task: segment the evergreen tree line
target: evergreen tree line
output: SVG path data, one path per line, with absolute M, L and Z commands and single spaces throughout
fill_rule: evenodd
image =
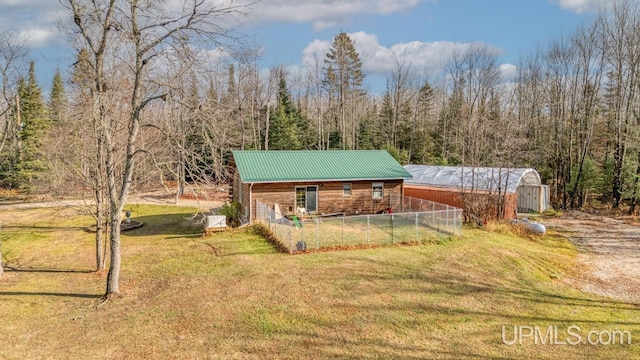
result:
M 587 200 L 596 200 L 615 207 L 627 204 L 634 213 L 639 196 L 640 156 L 640 7 L 630 0 L 602 11 L 595 20 L 521 58 L 512 80 L 506 80 L 496 51 L 477 44 L 453 55 L 442 75 L 425 79 L 411 63 L 398 63 L 386 77 L 386 86 L 381 95 L 371 92 L 364 87 L 365 75 L 355 42 L 344 32 L 335 37 L 325 58 L 301 70 L 278 66 L 264 72 L 257 50 L 250 47 L 236 52 L 233 58 L 215 63 L 192 60 L 190 68 L 165 68 L 157 74 L 154 85 L 167 89 L 160 102 L 150 103 L 142 117 L 141 141 L 146 157 L 139 158 L 132 185 L 141 189 L 157 184 L 159 179 L 173 181 L 181 192 L 186 182 L 228 182 L 231 149 L 279 150 L 386 149 L 402 163 L 503 167 L 534 167 L 541 173 L 544 182 L 551 185 L 553 203 L 561 208 L 582 207 Z M 101 131 L 88 121 L 88 115 L 102 110 L 84 84 L 92 78 L 81 50 L 66 82 L 57 71 L 46 101 L 35 79 L 33 62 L 24 76 L 6 86 L 15 89 L 15 96 L 5 90 L 2 106 L 2 138 L 0 174 L 1 186 L 29 191 L 76 190 L 87 186 L 100 170 L 85 166 L 100 145 L 84 135 Z M 112 105 L 108 113 L 111 117 L 132 110 L 118 91 L 132 86 L 127 78 L 110 78 L 104 101 Z

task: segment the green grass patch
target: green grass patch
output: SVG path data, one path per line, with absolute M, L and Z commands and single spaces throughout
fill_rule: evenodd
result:
M 95 358 L 258 358 L 373 358 L 476 358 L 567 358 L 624 359 L 640 357 L 640 306 L 586 294 L 567 285 L 567 280 L 575 274 L 576 249 L 565 239 L 555 234 L 520 237 L 503 228 L 482 229 L 464 228 L 464 235 L 435 244 L 317 253 L 294 256 L 284 255 L 251 228 L 201 237 L 201 227 L 192 217 L 196 209 L 167 206 L 132 206 L 133 219 L 146 223 L 143 227 L 122 234 L 122 296 L 97 308 L 105 285 L 105 275 L 94 273 L 93 235 L 83 229 L 91 224 L 91 218 L 69 209 L 47 209 L 0 212 L 4 261 L 10 266 L 0 284 L 0 332 L 12 336 L 0 349 L 1 359 L 44 358 L 74 359 Z M 525 325 L 563 329 L 575 325 L 587 330 L 626 330 L 633 334 L 632 345 L 591 346 L 536 345 L 531 341 L 509 347 L 501 342 L 501 328 Z

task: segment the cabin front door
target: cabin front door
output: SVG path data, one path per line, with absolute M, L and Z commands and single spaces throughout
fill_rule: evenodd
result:
M 296 187 L 296 209 L 303 208 L 309 213 L 318 211 L 318 186 L 305 186 L 303 187 Z

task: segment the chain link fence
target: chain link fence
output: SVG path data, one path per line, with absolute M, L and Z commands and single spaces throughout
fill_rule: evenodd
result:
M 403 197 L 401 204 L 401 209 L 392 209 L 391 213 L 338 217 L 330 217 L 314 216 L 310 218 L 291 220 L 277 213 L 269 206 L 257 200 L 256 209 L 256 220 L 270 230 L 274 238 L 282 248 L 286 249 L 291 253 L 328 248 L 353 247 L 372 245 L 388 245 L 400 243 L 416 243 L 432 241 L 462 233 L 462 209 L 415 198 Z

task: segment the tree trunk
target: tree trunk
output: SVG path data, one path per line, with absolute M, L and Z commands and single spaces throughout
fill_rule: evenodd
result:
M 2 232 L 1 223 L 0 226 L 0 278 L 4 276 L 3 264 L 2 255 L 2 242 L 1 244 L 2 239 L 1 238 Z
M 179 158 L 179 162 L 177 165 L 177 186 L 175 204 L 178 204 L 180 198 L 184 193 L 186 185 L 186 173 L 185 166 L 186 160 L 184 159 L 184 155 L 180 152 Z
M 104 206 L 104 199 L 103 165 L 103 143 L 104 139 L 100 130 L 98 136 L 96 156 L 96 181 L 95 186 L 96 216 L 96 271 L 102 271 L 105 269 L 106 263 L 104 247 L 104 228 L 105 220 L 104 215 L 105 211 Z
M 270 117 L 270 113 L 271 109 L 270 105 L 271 105 L 269 100 L 267 103 L 267 107 L 265 125 L 264 147 L 264 150 L 269 150 L 269 137 Z
M 107 280 L 106 295 L 108 297 L 119 293 L 119 279 L 121 263 L 120 231 L 120 226 L 121 220 L 119 214 L 115 214 L 116 207 L 113 207 L 110 213 L 111 220 L 110 223 L 110 263 Z
M 121 209 L 116 191 L 116 166 L 114 156 L 114 149 L 111 135 L 108 131 L 105 135 L 106 154 L 106 167 L 108 186 L 109 205 L 110 245 L 110 263 L 107 280 L 106 297 L 119 293 L 119 280 L 121 261 L 120 236 L 120 225 L 121 221 L 120 217 Z
M 612 206 L 616 209 L 619 207 L 621 199 L 622 187 L 622 178 L 623 158 L 621 144 L 617 142 L 614 157 L 614 166 L 613 183 L 612 190 L 613 202 Z
M 103 201 L 98 194 L 97 199 L 96 210 L 96 235 L 95 239 L 96 251 L 96 270 L 100 271 L 104 270 L 105 266 L 104 240 L 104 223 L 105 223 L 103 211 Z
M 640 181 L 640 152 L 639 150 L 637 154 L 638 158 L 638 163 L 636 169 L 636 175 L 634 180 L 633 191 L 629 210 L 628 214 L 630 215 L 634 215 L 635 213 L 636 207 L 638 200 L 638 188 Z
M 587 146 L 583 150 L 580 160 L 577 172 L 575 176 L 573 188 L 570 193 L 570 198 L 571 208 L 575 208 L 575 204 L 577 199 L 578 194 L 583 192 L 580 186 L 580 181 L 582 180 L 584 167 L 584 163 L 586 159 L 587 151 Z M 578 203 L 582 203 L 582 201 L 578 199 Z M 581 207 L 580 205 L 577 207 Z

